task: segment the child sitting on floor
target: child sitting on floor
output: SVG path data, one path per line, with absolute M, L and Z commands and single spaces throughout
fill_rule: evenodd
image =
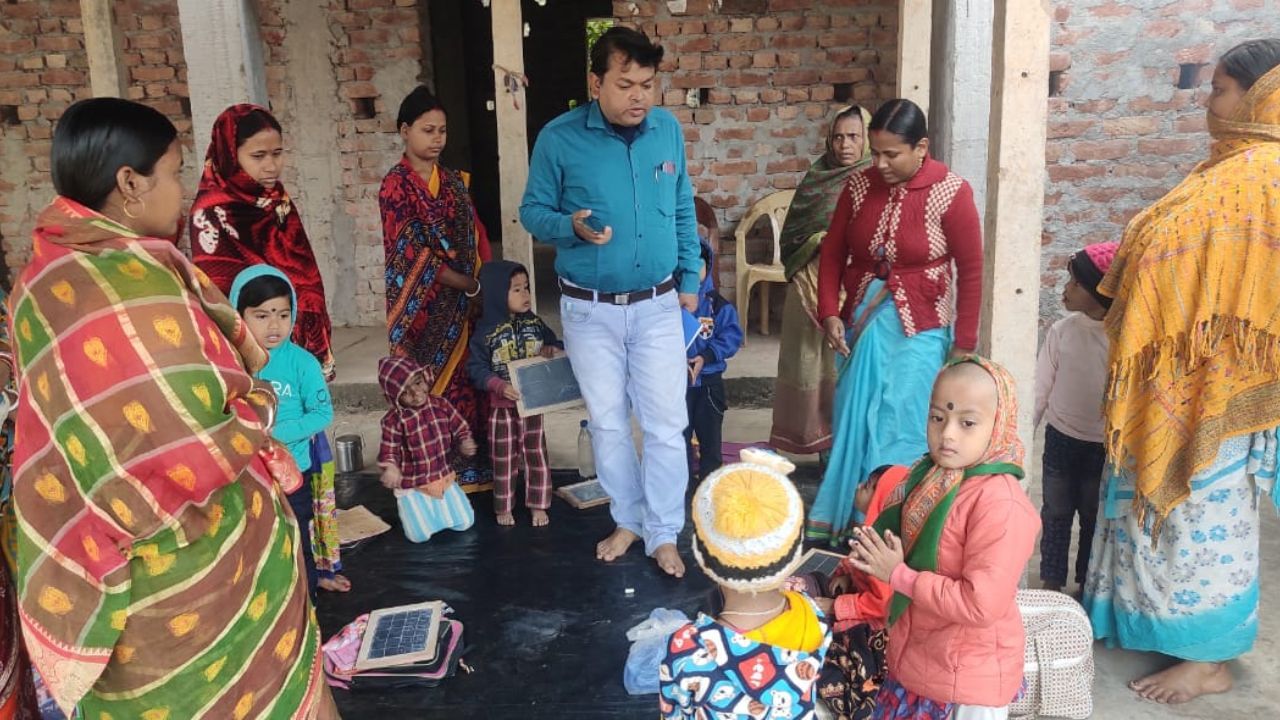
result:
M 686 337 L 686 350 L 690 377 L 686 397 L 689 420 L 685 435 L 691 470 L 695 454 L 692 442 L 695 435 L 697 439 L 698 477 L 704 479 L 722 464 L 722 427 L 727 404 L 722 374 L 727 368 L 727 360 L 737 353 L 743 341 L 743 335 L 736 309 L 717 292 L 713 284 L 714 258 L 710 245 L 703 239 L 701 246 L 702 260 L 697 312 L 690 316 L 684 309 L 686 326 L 692 327 L 692 337 Z
M 333 410 L 322 367 L 315 357 L 290 340 L 296 315 L 295 291 L 284 273 L 268 265 L 254 265 L 237 274 L 231 289 L 230 300 L 245 321 L 248 330 L 269 353 L 269 361 L 258 374 L 258 378 L 271 383 L 278 398 L 278 407 L 271 435 L 288 448 L 305 480 L 298 489 L 288 495 L 300 532 L 300 543 L 307 568 L 309 587 L 313 595 L 317 587 L 329 591 L 348 592 L 352 585 L 340 572 L 341 568 L 332 454 L 324 431 L 333 421 Z
M 785 474 L 782 460 L 775 466 L 741 463 L 726 466 L 711 474 L 695 491 L 691 512 L 694 525 L 693 554 L 703 570 L 719 587 L 712 614 L 705 613 L 670 636 L 666 656 L 659 668 L 661 716 L 667 719 L 734 717 L 761 719 L 814 718 L 815 709 L 813 688 L 832 636 L 822 612 L 804 593 L 782 590 L 782 586 L 801 561 L 804 512 L 801 497 Z
M 458 485 L 450 454 L 455 447 L 462 456 L 472 457 L 478 450 L 467 422 L 448 400 L 431 395 L 432 372 L 414 360 L 403 357 L 385 357 L 379 361 L 379 382 L 390 405 L 381 422 L 382 437 L 378 457 L 382 484 L 396 493 L 402 526 L 409 540 L 422 543 L 437 532 L 447 529 L 462 531 L 470 528 L 474 521 L 474 513 L 465 494 Z
M 523 471 L 525 483 L 525 502 L 531 513 L 533 526 L 546 526 L 549 522 L 547 511 L 550 506 L 552 487 L 541 414 L 520 417 L 515 404 L 521 397 L 512 384 L 508 365 L 511 361 L 535 357 L 553 358 L 563 345 L 546 323 L 533 313 L 528 272 L 522 265 L 507 261 L 497 261 L 483 265 L 479 280 L 483 296 L 483 313 L 472 334 L 468 372 L 476 387 L 489 393 L 489 445 L 493 466 L 495 511 L 499 526 L 515 525 L 514 513 L 516 476 Z
M 961 718 L 965 720 L 1001 720 L 1022 690 L 1025 634 L 1015 597 L 1022 572 L 1032 553 L 1041 521 L 1017 480 L 1022 477 L 1023 448 L 1017 434 L 1017 406 L 1013 380 L 1003 368 L 982 358 L 970 356 L 950 361 L 935 379 L 926 429 L 929 454 L 914 465 L 904 485 L 891 498 L 874 526 L 857 531 L 851 560 L 856 568 L 890 584 L 894 592 L 889 611 L 888 676 L 877 698 L 873 718 Z
M 1108 372 L 1109 344 L 1103 322 L 1112 301 L 1097 290 L 1119 247 L 1115 242 L 1092 244 L 1073 254 L 1068 263 L 1070 277 L 1062 296 L 1063 305 L 1070 314 L 1051 325 L 1037 359 L 1035 425 L 1046 419 L 1042 472 L 1043 497 L 1040 578 L 1045 589 L 1061 592 L 1066 584 L 1073 522 L 1079 515 L 1080 537 L 1073 579 L 1082 590 L 1088 573 L 1092 540 L 1098 513 L 1101 481 L 1105 462 L 1103 401 Z
M 818 696 L 832 713 L 834 720 L 866 720 L 874 708 L 876 696 L 885 676 L 887 636 L 885 626 L 892 592 L 887 584 L 859 570 L 846 557 L 828 580 L 819 573 L 792 578 L 789 583 L 793 588 L 814 587 L 816 604 L 833 620 L 833 640 L 822 668 L 817 686 Z M 851 536 L 854 528 L 875 522 L 888 499 L 905 480 L 908 467 L 884 465 L 874 470 L 856 492 L 852 517 L 854 525 L 846 531 L 845 536 Z

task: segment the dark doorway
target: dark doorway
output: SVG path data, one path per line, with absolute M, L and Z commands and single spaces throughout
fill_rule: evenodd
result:
M 489 8 L 474 0 L 430 0 L 429 21 L 435 90 L 449 114 L 449 138 L 441 160 L 445 166 L 471 172 L 471 194 L 480 218 L 494 243 L 501 242 L 501 222 L 496 119 L 488 104 L 494 99 L 492 28 Z
M 442 159 L 443 164 L 472 173 L 472 196 L 479 215 L 495 244 L 502 241 L 497 129 L 494 102 L 512 102 L 507 93 L 495 98 L 491 9 L 474 0 L 431 0 L 428 7 L 434 88 L 449 113 L 449 141 Z M 541 128 L 574 105 L 587 103 L 587 20 L 612 17 L 612 0 L 522 0 L 522 14 L 528 29 L 524 45 L 525 71 L 531 83 L 525 95 L 530 150 Z M 539 257 L 537 274 L 541 279 L 543 259 Z M 549 290 L 555 283 L 543 283 Z

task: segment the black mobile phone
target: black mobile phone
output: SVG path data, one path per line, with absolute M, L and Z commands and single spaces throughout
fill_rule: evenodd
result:
M 594 232 L 599 233 L 603 233 L 605 229 L 605 223 L 597 216 L 594 213 L 585 217 L 583 221 L 586 226 Z

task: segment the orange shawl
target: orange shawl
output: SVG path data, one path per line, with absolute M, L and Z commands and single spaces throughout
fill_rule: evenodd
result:
M 1213 140 L 1210 156 L 1175 188 L 1128 223 L 1118 254 L 1098 290 L 1115 300 L 1105 322 L 1110 342 L 1110 380 L 1106 397 L 1107 451 L 1113 462 L 1136 479 L 1135 510 L 1143 517 L 1150 507 L 1157 515 L 1157 524 L 1190 495 L 1190 478 L 1214 459 L 1224 439 L 1280 426 L 1280 68 L 1275 68 L 1253 86 L 1229 119 L 1210 116 L 1209 125 Z

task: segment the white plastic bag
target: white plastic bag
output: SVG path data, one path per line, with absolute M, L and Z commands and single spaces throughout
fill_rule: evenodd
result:
M 625 637 L 632 642 L 624 668 L 623 680 L 626 691 L 633 696 L 659 693 L 659 667 L 665 655 L 667 642 L 671 634 L 691 621 L 682 611 L 658 607 L 651 612 L 649 618 L 628 630 Z

